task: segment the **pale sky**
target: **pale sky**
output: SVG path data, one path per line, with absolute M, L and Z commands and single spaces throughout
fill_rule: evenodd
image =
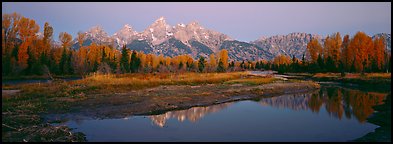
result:
M 257 39 L 262 36 L 285 35 L 294 32 L 305 32 L 307 33 L 325 35 L 339 32 L 343 35 L 349 33 L 352 37 L 357 31 L 362 31 L 370 35 L 378 33 L 391 33 L 391 2 L 317 2 L 313 3 L 287 2 L 279 2 L 275 3 L 269 2 L 244 2 L 246 3 L 236 2 L 128 2 L 124 3 L 120 2 L 10 2 L 2 2 L 2 13 L 11 13 L 16 12 L 26 17 L 34 19 L 40 26 L 40 31 L 43 31 L 43 26 L 45 22 L 49 22 L 54 28 L 54 37 L 57 41 L 59 32 L 67 32 L 71 34 L 75 37 L 78 31 L 87 31 L 90 27 L 98 25 L 102 26 L 109 35 L 112 35 L 126 24 L 130 24 L 136 31 L 141 32 L 161 16 L 165 17 L 167 23 L 172 26 L 181 23 L 187 24 L 194 20 L 199 22 L 203 27 L 224 33 L 237 40 L 249 42 Z

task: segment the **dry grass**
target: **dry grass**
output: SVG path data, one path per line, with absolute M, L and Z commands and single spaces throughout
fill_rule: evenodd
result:
M 237 79 L 228 81 L 223 84 L 239 84 L 256 85 L 265 84 L 270 83 L 278 79 L 270 77 L 268 78 L 263 78 L 253 77 L 253 78 Z
M 128 90 L 134 90 L 155 87 L 161 85 L 189 85 L 212 84 L 222 83 L 224 82 L 244 77 L 248 74 L 245 72 L 235 72 L 231 73 L 187 73 L 177 74 L 171 73 L 163 74 L 165 73 L 155 74 L 132 74 L 110 75 L 93 75 L 81 80 L 76 81 L 73 83 L 77 84 L 86 85 L 92 87 L 96 87 L 99 89 L 103 89 L 111 91 Z
M 367 76 L 365 77 L 370 78 L 378 78 L 391 79 L 391 73 L 369 73 L 365 75 Z
M 316 73 L 313 77 L 319 78 L 326 77 L 340 77 L 340 73 Z
M 346 73 L 345 77 L 343 78 L 350 79 L 373 79 L 377 78 L 384 79 L 390 79 L 391 77 L 391 73 L 364 73 L 366 74 L 362 76 L 360 73 Z M 337 78 L 341 77 L 341 74 L 339 73 L 317 73 L 312 77 L 319 78 Z

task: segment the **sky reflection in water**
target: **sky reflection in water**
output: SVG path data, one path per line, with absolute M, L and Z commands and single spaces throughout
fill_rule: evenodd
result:
M 144 116 L 134 116 L 121 119 L 87 120 L 69 121 L 66 124 L 71 127 L 86 134 L 89 141 L 345 141 L 354 139 L 374 130 L 377 126 L 366 122 L 367 117 L 373 113 L 372 106 L 382 104 L 387 94 L 372 92 L 364 92 L 357 90 L 323 86 L 320 91 L 312 93 L 292 95 L 286 95 L 275 97 L 262 99 L 258 102 L 254 101 L 244 101 L 227 103 L 205 107 L 196 107 L 184 110 L 174 111 L 170 111 L 160 115 Z

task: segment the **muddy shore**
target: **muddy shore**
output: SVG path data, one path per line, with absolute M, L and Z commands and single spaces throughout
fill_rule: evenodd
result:
M 60 121 L 63 119 L 69 119 L 85 117 L 97 119 L 112 118 L 123 118 L 132 115 L 140 115 L 159 114 L 170 110 L 185 109 L 197 106 L 205 106 L 217 104 L 234 101 L 256 99 L 294 93 L 300 93 L 314 91 L 321 87 L 317 84 L 309 81 L 295 82 L 285 82 L 279 81 L 274 83 L 252 86 L 248 85 L 236 84 L 229 85 L 223 84 L 210 84 L 193 86 L 187 85 L 163 86 L 124 93 L 98 94 L 87 95 L 85 100 L 73 102 L 73 103 L 69 112 L 61 114 L 54 114 L 54 113 L 46 115 L 47 121 Z M 61 100 L 67 101 L 67 99 L 58 99 Z

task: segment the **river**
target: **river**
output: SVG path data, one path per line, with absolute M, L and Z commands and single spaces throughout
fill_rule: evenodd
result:
M 169 111 L 163 114 L 154 115 L 131 116 L 118 119 L 94 119 L 90 118 L 80 119 L 71 119 L 61 124 L 69 126 L 76 132 L 84 132 L 88 141 L 253 141 L 274 142 L 279 141 L 283 142 L 288 141 L 321 141 L 319 142 L 331 141 L 336 142 L 353 140 L 375 130 L 378 126 L 367 122 L 366 120 L 374 111 L 372 106 L 382 104 L 387 94 L 385 93 L 353 89 L 332 85 L 321 84 L 321 89 L 314 92 L 290 95 L 284 95 L 252 101 L 250 100 L 226 103 L 203 107 L 195 107 L 183 110 Z

